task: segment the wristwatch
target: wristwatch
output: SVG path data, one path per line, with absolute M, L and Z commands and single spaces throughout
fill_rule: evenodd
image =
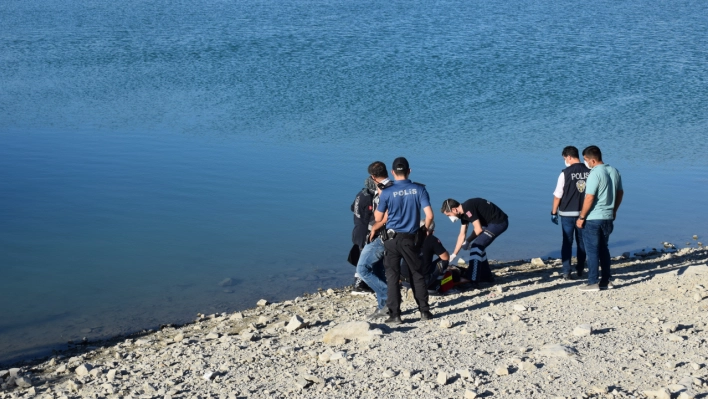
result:
M 581 220 L 585 220 L 586 218 L 582 216 L 579 216 L 580 221 Z

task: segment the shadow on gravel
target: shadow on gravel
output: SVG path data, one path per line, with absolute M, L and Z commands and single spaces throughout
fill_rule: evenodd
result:
M 548 287 L 541 287 L 516 294 L 506 291 L 503 297 L 497 298 L 493 288 L 482 288 L 474 292 L 479 296 L 486 296 L 488 301 L 475 304 L 465 308 L 452 309 L 453 307 L 469 300 L 471 296 L 462 296 L 439 301 L 436 307 L 436 318 L 458 314 L 468 310 L 475 310 L 488 307 L 491 301 L 496 305 L 511 302 L 534 296 L 539 293 L 576 286 L 586 283 L 586 279 L 571 281 L 565 281 L 557 277 L 550 277 L 555 272 L 560 272 L 561 268 L 552 266 L 540 267 L 532 267 L 525 261 L 498 262 L 493 265 L 493 271 L 509 270 L 504 274 L 496 278 L 497 284 L 504 283 L 506 289 L 531 285 L 540 282 L 547 282 L 558 281 L 555 285 Z M 621 282 L 615 289 L 623 289 L 648 280 L 658 275 L 672 272 L 682 275 L 687 270 L 689 266 L 681 264 L 688 261 L 696 261 L 703 262 L 708 254 L 708 250 L 702 249 L 686 255 L 663 259 L 663 253 L 638 259 L 641 263 L 636 263 L 632 260 L 613 260 L 612 264 L 619 265 L 612 268 L 612 279 L 631 274 L 632 281 Z M 599 330 L 598 334 L 609 332 L 613 329 L 605 329 L 609 331 Z M 586 295 L 593 295 L 592 291 Z

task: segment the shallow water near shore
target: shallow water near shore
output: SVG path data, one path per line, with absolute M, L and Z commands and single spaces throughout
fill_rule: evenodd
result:
M 0 300 L 7 305 L 0 309 L 0 363 L 42 354 L 70 340 L 95 339 L 192 319 L 195 314 L 244 309 L 261 298 L 280 300 L 322 288 L 351 284 L 353 268 L 346 263 L 352 224 L 349 208 L 371 161 L 407 156 L 413 169 L 412 179 L 426 184 L 438 219 L 437 234 L 449 248 L 459 227 L 442 218 L 438 206 L 447 198 L 485 197 L 510 214 L 510 229 L 489 249 L 490 258 L 504 260 L 559 255 L 560 229 L 549 222 L 552 190 L 563 164 L 559 154 L 564 145 L 600 145 L 608 162 L 622 171 L 626 194 L 611 240 L 613 256 L 670 241 L 680 247 L 706 239 L 708 167 L 704 154 L 708 103 L 708 53 L 694 38 L 706 36 L 706 4 L 691 1 L 672 4 L 629 2 L 611 7 L 606 2 L 522 3 L 517 6 L 446 2 L 431 4 L 318 2 L 156 3 L 131 5 L 92 3 L 86 8 L 61 2 L 9 1 L 0 5 L 4 21 L 0 35 L 0 149 Z

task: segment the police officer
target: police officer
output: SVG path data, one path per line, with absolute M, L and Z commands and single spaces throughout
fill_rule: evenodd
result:
M 394 179 L 393 186 L 381 191 L 379 204 L 374 213 L 376 222 L 383 220 L 384 214 L 388 210 L 388 218 L 386 224 L 387 238 L 384 244 L 386 251 L 384 259 L 388 293 L 387 304 L 389 311 L 389 318 L 383 321 L 388 324 L 402 324 L 400 313 L 401 296 L 399 287 L 401 259 L 405 259 L 411 273 L 411 286 L 421 314 L 421 320 L 428 320 L 434 318 L 429 309 L 428 296 L 424 273 L 424 267 L 419 257 L 421 246 L 434 219 L 434 215 L 429 201 L 429 197 L 424 185 L 415 183 L 408 179 L 410 169 L 408 161 L 403 156 L 395 159 L 392 165 L 392 172 Z M 425 214 L 425 226 L 419 229 L 419 220 L 421 208 Z
M 551 220 L 554 224 L 558 224 L 558 216 L 560 216 L 563 236 L 561 253 L 562 263 L 562 275 L 564 280 L 572 280 L 571 269 L 572 247 L 574 237 L 577 244 L 577 263 L 576 268 L 577 278 L 582 277 L 586 259 L 586 254 L 581 230 L 576 225 L 584 200 L 586 183 L 590 170 L 584 163 L 580 162 L 578 149 L 573 146 L 566 146 L 562 152 L 566 168 L 562 170 L 557 180 L 557 184 L 555 189 L 551 214 Z

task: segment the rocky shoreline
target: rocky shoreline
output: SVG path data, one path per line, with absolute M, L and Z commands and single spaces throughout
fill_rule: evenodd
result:
M 422 323 L 411 296 L 403 303 L 403 324 L 394 328 L 364 321 L 376 306 L 373 296 L 352 296 L 348 289 L 332 289 L 278 303 L 259 302 L 255 308 L 229 314 L 199 315 L 195 322 L 182 326 L 165 326 L 158 331 L 136 335 L 6 370 L 0 370 L 0 398 L 254 398 L 407 397 L 464 398 L 487 397 L 510 398 L 708 398 L 708 249 L 688 248 L 680 250 L 646 252 L 613 258 L 613 289 L 589 293 L 576 290 L 582 282 L 561 280 L 559 273 L 560 260 L 541 260 L 494 263 L 497 284 L 430 299 L 434 320 Z

